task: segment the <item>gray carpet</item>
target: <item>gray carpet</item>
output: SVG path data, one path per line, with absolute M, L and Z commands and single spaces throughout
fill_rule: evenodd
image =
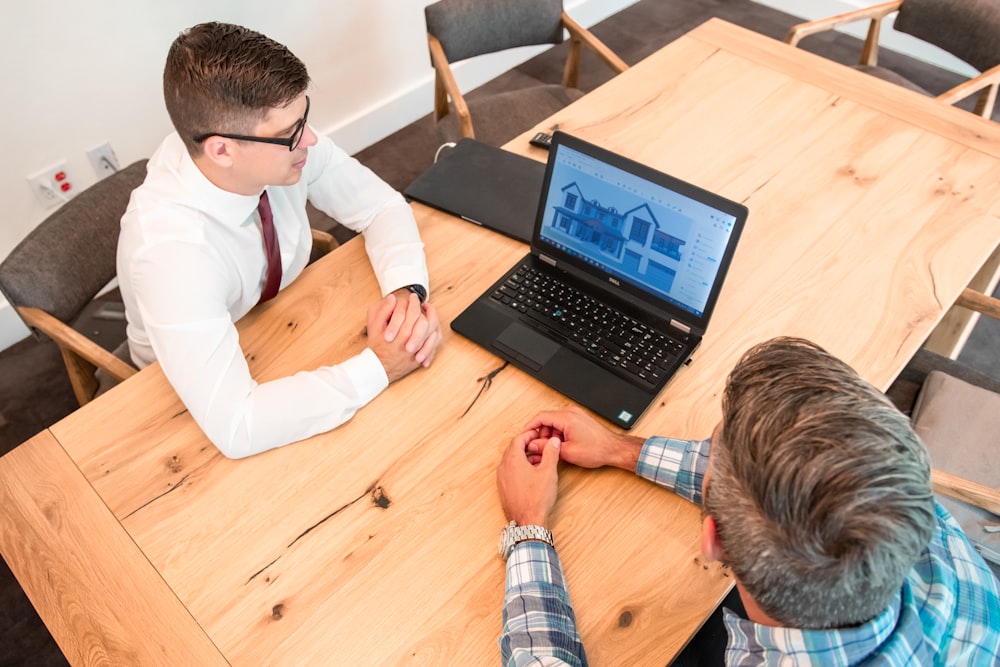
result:
M 717 16 L 780 40 L 799 19 L 745 0 L 643 0 L 593 27 L 593 32 L 631 65 L 709 18 Z M 76 405 L 55 344 L 28 339 L 0 353 L 0 455 L 72 411 Z M 0 667 L 23 665 L 66 665 L 65 660 L 4 563 L 0 562 Z M 430 114 L 359 153 L 357 157 L 400 191 L 432 163 L 437 141 Z M 558 81 L 567 46 L 555 47 L 481 87 L 474 95 L 542 81 Z M 990 321 L 978 325 L 960 359 L 1000 380 L 1000 322 Z M 933 93 L 946 90 L 961 80 L 958 76 L 904 56 L 885 51 L 879 63 L 896 70 Z M 856 63 L 860 43 L 851 37 L 828 34 L 807 39 L 802 47 L 846 64 Z M 580 88 L 590 90 L 608 79 L 611 72 L 591 54 L 585 54 Z M 120 323 L 88 318 L 77 328 L 101 341 L 121 340 Z

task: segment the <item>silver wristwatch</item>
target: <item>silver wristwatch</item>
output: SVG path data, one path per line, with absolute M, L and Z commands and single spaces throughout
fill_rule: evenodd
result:
M 506 560 L 517 543 L 527 540 L 535 540 L 544 542 L 554 547 L 553 535 L 551 531 L 542 526 L 534 525 L 519 526 L 513 520 L 502 530 L 498 550 L 498 554 L 502 559 Z

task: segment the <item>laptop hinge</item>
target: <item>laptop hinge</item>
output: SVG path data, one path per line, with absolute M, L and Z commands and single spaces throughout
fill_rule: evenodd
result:
M 680 330 L 686 334 L 691 334 L 691 327 L 680 322 L 674 319 L 671 319 L 670 324 L 674 327 Z
M 547 256 L 541 253 L 540 252 L 539 257 L 541 260 L 554 267 L 557 263 L 555 259 Z

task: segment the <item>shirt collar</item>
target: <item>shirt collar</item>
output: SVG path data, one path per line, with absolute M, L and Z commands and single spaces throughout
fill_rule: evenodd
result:
M 171 149 L 176 155 L 176 166 L 179 180 L 184 186 L 181 190 L 183 199 L 193 202 L 193 206 L 225 225 L 235 227 L 246 223 L 258 206 L 260 195 L 242 195 L 226 191 L 213 184 L 200 170 L 188 152 L 176 131 L 166 140 L 172 144 Z
M 791 628 L 765 626 L 742 618 L 724 607 L 724 622 L 728 632 L 727 663 L 735 664 L 734 658 L 748 653 L 759 657 L 763 660 L 762 664 L 779 664 L 782 657 L 787 656 L 807 657 L 818 664 L 831 665 L 853 665 L 876 653 L 891 636 L 899 622 L 902 590 L 886 610 L 870 621 L 854 628 L 823 630 L 803 630 Z

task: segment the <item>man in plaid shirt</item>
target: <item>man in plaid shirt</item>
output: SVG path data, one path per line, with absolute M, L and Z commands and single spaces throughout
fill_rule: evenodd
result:
M 589 469 L 609 465 L 631 471 L 703 506 L 703 555 L 730 565 L 744 610 L 723 612 L 728 639 L 726 664 L 919 665 L 1000 665 L 1000 595 L 997 580 L 950 515 L 932 497 L 928 456 L 906 417 L 850 368 L 807 340 L 778 338 L 751 349 L 728 376 L 721 421 L 710 440 L 641 439 L 608 431 L 578 409 L 541 414 L 507 447 L 497 472 L 501 503 L 516 527 L 545 526 L 557 497 L 558 459 Z M 504 665 L 587 665 L 551 533 L 543 532 L 509 545 L 501 654 Z

